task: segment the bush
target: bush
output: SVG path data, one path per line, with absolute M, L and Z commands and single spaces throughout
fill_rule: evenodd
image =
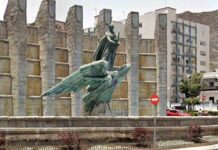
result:
M 134 141 L 135 143 L 136 141 L 137 146 L 146 146 L 150 147 L 151 141 L 152 143 L 151 136 L 150 132 L 149 132 L 143 128 L 135 128 L 132 133 L 132 137 Z
M 196 124 L 193 124 L 189 126 L 188 131 L 188 136 L 189 140 L 194 141 L 192 142 L 197 143 L 201 142 L 202 134 L 203 130 L 200 125 Z
M 193 110 L 191 111 L 186 112 L 192 116 L 198 116 L 198 111 Z
M 218 111 L 208 111 L 208 115 L 214 116 L 218 116 Z
M 63 132 L 58 134 L 58 138 L 61 142 L 61 143 L 65 145 L 66 146 L 61 148 L 64 150 L 75 150 L 73 149 L 77 150 L 77 149 L 79 150 L 80 148 L 80 138 L 78 133 L 67 132 Z

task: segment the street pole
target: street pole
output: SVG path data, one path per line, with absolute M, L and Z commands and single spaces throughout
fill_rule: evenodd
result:
M 154 118 L 154 131 L 153 144 L 154 146 L 152 147 L 156 148 L 156 121 L 157 111 L 157 107 L 158 106 L 154 105 L 154 111 L 155 109 Z

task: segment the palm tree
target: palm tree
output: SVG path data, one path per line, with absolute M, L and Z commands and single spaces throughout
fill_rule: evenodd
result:
M 185 94 L 185 97 L 188 98 L 190 97 L 190 89 L 189 80 L 187 79 L 183 79 L 185 80 L 181 80 L 179 87 L 180 88 L 180 92 Z

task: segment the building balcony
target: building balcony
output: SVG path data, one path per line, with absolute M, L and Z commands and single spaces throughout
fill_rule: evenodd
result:
M 196 57 L 196 54 L 192 52 L 187 52 L 183 54 L 185 55 L 183 56 L 187 56 Z
M 205 86 L 203 87 L 202 87 L 201 91 L 207 91 L 214 90 L 218 90 L 218 86 L 208 87 L 210 86 Z
M 176 65 L 177 65 L 182 67 L 183 65 L 183 63 L 181 62 L 173 62 L 172 60 L 171 65 L 175 66 Z
M 183 56 L 183 52 L 180 50 L 173 50 L 171 53 L 172 55 L 176 55 Z

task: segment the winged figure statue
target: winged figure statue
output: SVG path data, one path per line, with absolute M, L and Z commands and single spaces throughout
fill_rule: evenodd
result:
M 79 91 L 84 88 L 87 87 L 86 93 L 83 96 L 84 108 L 85 106 L 85 112 L 91 113 L 95 107 L 102 103 L 108 104 L 110 110 L 109 102 L 115 89 L 121 82 L 127 74 L 130 69 L 130 64 L 126 64 L 120 67 L 119 69 L 111 71 L 108 71 L 108 62 L 104 60 L 99 60 L 82 66 L 77 70 L 62 80 L 60 83 L 53 87 L 43 94 L 40 96 L 45 96 L 56 95 L 62 93 L 76 92 Z

